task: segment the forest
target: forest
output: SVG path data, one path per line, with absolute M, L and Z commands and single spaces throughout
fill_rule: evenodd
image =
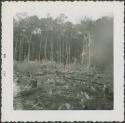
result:
M 65 14 L 61 14 L 54 19 L 49 13 L 44 18 L 40 18 L 36 16 L 29 16 L 25 13 L 19 13 L 14 17 L 13 22 L 13 48 L 14 70 L 14 109 L 39 110 L 88 110 L 109 109 L 109 110 L 113 109 L 113 17 L 107 17 L 105 16 L 95 20 L 85 17 L 79 20 L 79 23 L 74 23 L 68 20 L 68 18 Z

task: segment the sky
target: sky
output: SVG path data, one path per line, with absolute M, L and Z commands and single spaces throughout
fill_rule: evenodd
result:
M 15 16 L 17 13 L 26 12 L 29 16 L 32 15 L 37 15 L 39 18 L 44 17 L 49 13 L 53 18 L 56 18 L 59 14 L 63 13 L 68 17 L 67 21 L 68 20 L 74 23 L 78 23 L 82 18 L 87 17 L 92 19 L 95 20 L 102 17 L 103 16 L 113 16 L 112 9 L 111 10 L 112 6 L 113 8 L 112 3 L 108 2 L 108 5 L 107 2 L 85 2 L 81 1 L 69 2 L 63 2 L 59 1 L 53 2 L 51 1 L 47 2 L 43 1 L 45 2 L 13 2 L 12 5 L 13 6 L 11 10 L 14 14 Z

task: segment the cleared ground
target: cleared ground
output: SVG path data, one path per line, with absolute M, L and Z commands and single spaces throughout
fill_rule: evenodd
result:
M 113 109 L 113 77 L 111 72 L 100 72 L 96 70 L 91 68 L 89 69 L 85 66 L 80 65 L 76 64 L 72 64 L 68 66 L 66 66 L 50 62 L 38 63 L 37 62 L 23 63 L 15 62 L 14 67 L 14 109 L 19 110 L 95 110 L 102 109 L 106 110 L 109 109 L 109 110 Z M 37 82 L 37 87 L 32 87 L 31 82 L 33 81 Z

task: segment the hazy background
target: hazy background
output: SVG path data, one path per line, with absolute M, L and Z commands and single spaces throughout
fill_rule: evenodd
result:
M 29 2 L 24 3 L 22 2 L 19 3 L 21 4 L 15 3 L 15 8 L 14 6 L 12 10 L 15 16 L 17 14 L 15 13 L 26 12 L 29 16 L 36 15 L 40 18 L 42 17 L 46 17 L 48 13 L 54 18 L 56 18 L 59 14 L 64 13 L 67 17 L 68 15 L 68 21 L 70 21 L 74 23 L 78 23 L 81 19 L 87 16 L 87 17 L 93 19 L 91 20 L 95 20 L 102 17 L 103 16 L 113 16 L 112 11 L 110 11 L 109 4 L 102 2 L 96 3 L 98 2 L 85 2 L 81 1 L 83 2 L 42 2 L 36 3 L 34 2 L 33 4 Z

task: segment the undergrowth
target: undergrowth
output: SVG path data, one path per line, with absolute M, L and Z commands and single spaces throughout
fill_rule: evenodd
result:
M 108 73 L 104 72 L 103 73 L 99 72 L 92 68 L 89 69 L 85 66 L 73 63 L 73 64 L 67 66 L 62 64 L 58 64 L 54 62 L 44 61 L 40 63 L 38 62 L 14 62 L 14 74 L 17 79 L 15 80 L 20 90 L 16 96 L 14 98 L 14 107 L 15 109 L 36 110 L 98 110 L 102 109 L 105 110 L 109 110 L 113 109 L 113 78 L 112 73 Z M 35 79 L 37 82 L 37 88 L 32 88 L 28 85 L 30 85 L 31 79 Z

